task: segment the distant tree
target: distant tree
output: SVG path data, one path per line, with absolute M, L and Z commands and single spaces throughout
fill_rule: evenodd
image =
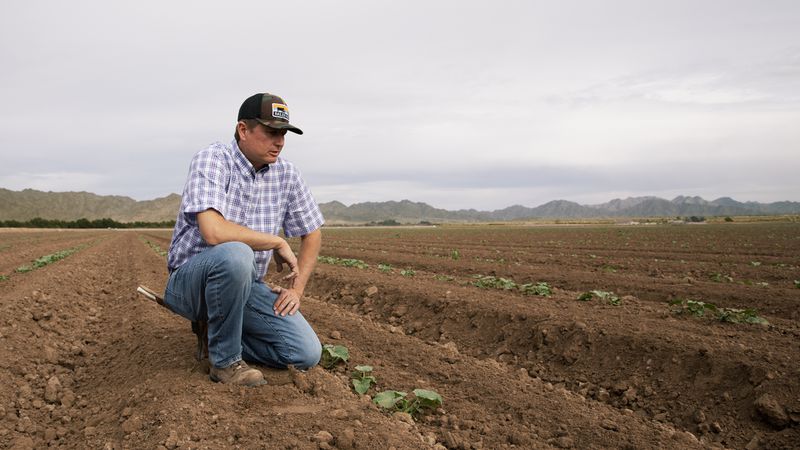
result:
M 728 216 L 724 218 L 724 221 L 727 222 L 731 222 L 735 221 L 730 217 Z

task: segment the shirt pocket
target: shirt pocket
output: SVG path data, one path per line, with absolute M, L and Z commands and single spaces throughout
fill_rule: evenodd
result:
M 247 226 L 247 213 L 252 204 L 252 195 L 249 189 L 236 180 L 232 180 L 226 193 L 225 210 L 223 214 L 226 220 L 240 225 Z

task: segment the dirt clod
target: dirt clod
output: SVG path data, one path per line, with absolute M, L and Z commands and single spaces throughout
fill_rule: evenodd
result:
M 59 378 L 56 376 L 52 376 L 48 381 L 45 389 L 44 396 L 45 400 L 51 403 L 55 403 L 59 398 L 59 394 L 62 388 Z
M 769 394 L 764 393 L 755 400 L 754 405 L 756 410 L 765 421 L 774 426 L 780 428 L 786 427 L 789 423 L 790 418 L 783 406 Z

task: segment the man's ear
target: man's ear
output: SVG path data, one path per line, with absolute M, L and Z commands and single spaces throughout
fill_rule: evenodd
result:
M 236 125 L 236 129 L 239 135 L 240 140 L 245 138 L 246 134 L 245 133 L 248 129 L 246 123 L 243 121 L 239 121 Z

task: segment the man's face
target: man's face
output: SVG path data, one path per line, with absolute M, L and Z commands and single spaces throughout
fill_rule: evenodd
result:
M 239 122 L 239 129 L 240 139 L 238 144 L 244 155 L 249 160 L 256 170 L 260 169 L 268 164 L 274 163 L 277 159 L 285 143 L 285 135 L 288 130 L 280 130 L 267 127 L 261 123 L 257 123 L 252 129 L 247 129 L 243 122 Z

